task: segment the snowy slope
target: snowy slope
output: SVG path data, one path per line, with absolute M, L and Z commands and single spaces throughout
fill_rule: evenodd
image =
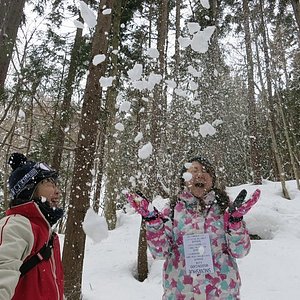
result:
M 242 300 L 300 300 L 300 277 L 299 273 L 300 267 L 300 192 L 296 188 L 295 180 L 287 183 L 292 200 L 287 200 L 281 197 L 281 183 L 266 181 L 260 188 L 262 192 L 260 201 L 249 213 L 245 218 L 249 229 L 251 233 L 259 234 L 265 240 L 252 241 L 252 248 L 248 256 L 238 261 L 242 280 Z M 149 263 L 150 273 L 147 280 L 142 283 L 137 281 L 133 276 L 136 260 L 140 218 L 137 214 L 129 214 L 120 213 L 118 227 L 113 231 L 109 232 L 108 238 L 96 244 L 88 237 L 87 238 L 83 277 L 83 290 L 84 300 L 118 299 L 127 300 L 138 300 L 143 299 L 150 300 L 161 299 L 162 292 L 161 279 L 162 261 L 153 261 L 149 254 Z M 243 187 L 250 193 L 255 190 L 257 186 L 247 185 L 228 188 L 229 195 L 234 198 Z

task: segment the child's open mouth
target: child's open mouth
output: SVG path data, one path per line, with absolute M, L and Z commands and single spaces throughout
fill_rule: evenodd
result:
M 196 184 L 195 182 L 195 187 L 200 188 L 202 188 L 206 185 L 205 184 L 201 182 L 197 182 Z

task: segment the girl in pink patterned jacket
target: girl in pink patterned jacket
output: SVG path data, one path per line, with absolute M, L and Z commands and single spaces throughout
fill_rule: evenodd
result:
M 257 189 L 250 199 L 244 203 L 246 193 L 244 189 L 231 205 L 227 194 L 215 188 L 215 173 L 213 168 L 207 160 L 201 157 L 195 157 L 187 163 L 182 173 L 182 180 L 183 190 L 174 206 L 166 209 L 160 214 L 142 195 L 132 194 L 127 195 L 128 200 L 131 204 L 143 217 L 146 222 L 148 246 L 154 258 L 161 258 L 165 259 L 163 270 L 163 286 L 164 290 L 163 299 L 168 300 L 233 300 L 240 299 L 240 290 L 241 282 L 236 261 L 236 258 L 241 258 L 248 254 L 250 247 L 250 238 L 242 217 L 255 204 L 261 192 Z

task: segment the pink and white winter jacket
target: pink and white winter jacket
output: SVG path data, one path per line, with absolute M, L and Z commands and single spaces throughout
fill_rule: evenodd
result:
M 174 217 L 173 222 L 170 217 L 170 209 L 166 208 L 162 213 L 167 220 L 165 224 L 161 218 L 153 222 L 147 222 L 147 239 L 149 248 L 154 258 L 161 258 L 165 259 L 163 270 L 163 287 L 164 289 L 163 300 L 235 300 L 240 299 L 240 290 L 241 282 L 236 259 L 247 255 L 250 249 L 250 238 L 244 222 L 238 229 L 234 229 L 229 232 L 225 232 L 224 227 L 224 217 L 220 210 L 218 205 L 215 200 L 215 194 L 212 190 L 205 198 L 206 208 L 204 212 L 199 212 L 197 205 L 198 200 L 188 192 L 182 193 L 179 197 L 179 201 L 176 205 L 174 211 Z M 185 235 L 201 234 L 202 233 L 208 233 L 210 240 L 214 271 L 212 273 L 204 274 L 190 275 L 186 273 L 183 239 Z

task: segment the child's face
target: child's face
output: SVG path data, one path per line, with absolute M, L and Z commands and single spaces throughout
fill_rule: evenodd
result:
M 191 165 L 186 171 L 192 174 L 192 179 L 188 181 L 185 182 L 186 185 L 188 189 L 195 197 L 200 198 L 201 198 L 211 190 L 213 185 L 213 181 L 211 176 L 207 171 L 203 165 L 202 165 L 198 162 L 194 161 Z
M 35 193 L 36 198 L 37 197 L 41 197 L 42 196 L 46 198 L 50 205 L 50 206 L 54 208 L 58 206 L 59 202 L 60 194 L 60 190 L 58 187 L 56 182 L 51 178 L 47 178 L 47 179 L 42 180 L 37 186 Z

